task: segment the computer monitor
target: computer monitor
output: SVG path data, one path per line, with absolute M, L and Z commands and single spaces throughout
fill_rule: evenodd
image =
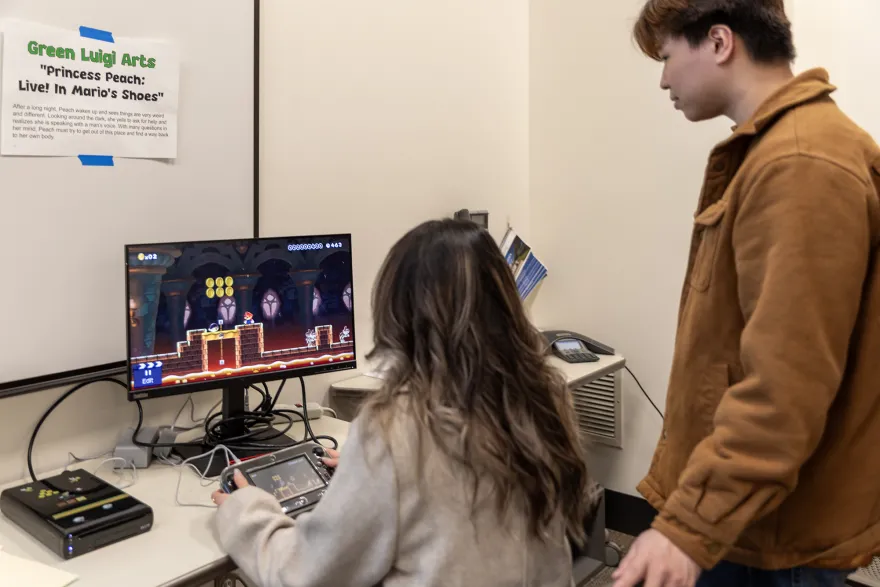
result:
M 222 388 L 224 392 L 224 418 L 244 413 L 246 389 L 253 384 L 356 367 L 354 303 L 352 276 L 351 234 L 132 245 L 125 246 L 127 334 L 127 376 L 130 401 Z M 241 434 L 244 423 L 228 428 L 229 437 Z

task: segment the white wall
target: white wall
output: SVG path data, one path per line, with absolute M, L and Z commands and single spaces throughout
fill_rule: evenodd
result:
M 356 325 L 359 361 L 372 345 L 370 297 L 374 276 L 393 242 L 422 220 L 450 215 L 461 208 L 490 210 L 490 229 L 499 239 L 509 221 L 526 234 L 529 230 L 528 173 L 528 0 L 445 0 L 439 3 L 404 0 L 321 2 L 275 0 L 264 2 L 263 32 L 265 39 L 262 68 L 262 231 L 264 235 L 303 234 L 325 231 L 352 231 Z M 313 380 L 331 381 L 351 374 L 338 374 Z
M 396 0 L 326 3 L 285 0 L 264 0 L 262 28 L 262 223 L 264 235 L 349 231 L 354 235 L 359 358 L 370 346 L 369 296 L 373 278 L 389 245 L 407 229 L 426 218 L 448 215 L 462 207 L 490 209 L 493 234 L 500 236 L 509 220 L 531 241 L 551 272 L 535 301 L 533 314 L 538 324 L 576 329 L 616 346 L 658 404 L 663 405 L 692 215 L 708 150 L 729 131 L 725 121 L 692 126 L 674 112 L 659 85 L 660 66 L 641 56 L 630 41 L 630 29 L 642 0 L 622 0 L 598 6 L 575 0 L 453 0 L 431 3 Z M 880 136 L 880 113 L 873 104 L 871 65 L 879 47 L 867 27 L 878 20 L 880 6 L 871 0 L 847 0 L 856 8 L 834 20 L 813 0 L 793 0 L 791 9 L 800 56 L 798 69 L 825 64 L 841 89 L 838 99 L 855 119 Z M 38 471 L 65 464 L 68 450 L 89 455 L 112 448 L 119 429 L 134 422 L 136 413 L 117 387 L 102 385 L 77 393 L 51 417 L 39 439 L 35 459 Z M 661 423 L 629 377 L 625 384 L 624 450 L 595 449 L 593 473 L 611 489 L 631 493 L 648 466 Z M 62 389 L 0 401 L 0 482 L 23 477 L 28 436 L 39 417 Z M 184 398 L 144 402 L 150 420 L 168 423 Z M 331 377 L 309 378 L 310 399 L 323 400 Z M 216 394 L 197 394 L 201 414 L 216 400 Z M 297 399 L 293 385 L 284 400 Z
M 34 466 L 37 473 L 66 465 L 69 451 L 81 458 L 99 455 L 114 448 L 118 434 L 126 427 L 134 426 L 137 421 L 136 405 L 126 400 L 124 389 L 113 384 L 101 383 L 84 388 L 68 398 L 49 417 L 38 435 L 34 455 Z M 29 438 L 36 424 L 45 411 L 65 390 L 56 389 L 0 400 L 0 484 L 27 477 L 26 454 Z M 170 423 L 186 397 L 177 397 L 143 402 L 146 423 Z M 198 398 L 196 416 L 201 418 L 219 397 L 217 393 L 203 393 Z M 189 421 L 182 416 L 181 423 L 185 425 Z
M 730 121 L 720 120 L 694 126 L 674 111 L 659 84 L 661 66 L 643 57 L 631 41 L 630 29 L 644 0 L 626 0 L 598 5 L 577 0 L 540 0 L 531 3 L 531 119 L 531 225 L 535 249 L 549 266 L 550 275 L 533 307 L 539 324 L 577 330 L 617 347 L 661 410 L 665 400 L 680 290 L 685 269 L 693 213 L 697 204 L 704 164 L 712 145 L 729 135 Z M 834 17 L 825 4 L 814 0 L 793 0 L 789 6 L 800 56 L 796 69 L 826 66 L 841 89 L 836 99 L 856 120 L 880 137 L 880 113 L 875 106 L 876 81 L 872 75 L 880 46 L 870 29 L 880 16 L 880 5 L 874 0 L 847 0 L 847 11 Z M 592 457 L 592 473 L 609 488 L 632 494 L 648 468 L 662 423 L 629 376 L 624 377 L 624 449 L 595 448 Z
M 631 29 L 642 0 L 625 0 L 600 4 L 571 0 L 542 0 L 531 4 L 531 222 L 534 248 L 549 267 L 549 275 L 533 307 L 539 325 L 574 329 L 615 347 L 662 410 L 664 403 L 680 289 L 685 267 L 693 212 L 696 207 L 704 162 L 712 145 L 730 131 L 724 122 L 690 125 L 672 107 L 667 94 L 659 89 L 660 65 L 642 56 L 631 40 Z M 592 474 L 609 489 L 633 494 L 647 468 L 663 422 L 628 376 L 624 380 L 623 450 L 594 447 L 591 464 Z
M 880 89 L 876 76 L 877 67 L 880 62 L 880 38 L 876 33 L 876 23 L 880 21 L 880 3 L 875 0 L 847 0 L 842 5 L 846 10 L 829 10 L 827 4 L 816 0 L 789 0 L 789 8 L 795 31 L 795 40 L 799 54 L 795 67 L 799 72 L 812 67 L 823 67 L 829 70 L 831 82 L 839 88 L 834 97 L 844 111 L 862 126 L 876 137 L 880 137 L 880 111 L 877 107 L 877 94 Z
M 390 245 L 406 230 L 428 218 L 451 215 L 457 208 L 488 209 L 494 234 L 504 230 L 508 219 L 527 235 L 529 230 L 528 173 L 528 0 L 446 0 L 442 2 L 412 2 L 408 0 L 375 0 L 371 2 L 307 2 L 303 0 L 262 0 L 261 127 L 261 220 L 263 236 L 349 231 L 353 233 L 358 353 L 361 359 L 371 344 L 369 300 L 372 280 Z M 136 408 L 125 400 L 122 388 L 100 384 L 73 395 L 51 418 L 38 440 L 35 462 L 38 471 L 66 464 L 68 450 L 82 456 L 112 449 L 119 430 L 135 422 Z M 54 390 L 0 401 L 0 483 L 24 477 L 27 440 L 40 415 L 63 390 Z M 184 397 L 143 402 L 155 422 L 170 422 Z M 307 378 L 310 400 L 324 401 L 330 377 Z M 217 394 L 197 394 L 203 416 Z M 298 399 L 298 385 L 289 385 L 281 401 Z M 353 376 L 349 371 L 334 378 Z

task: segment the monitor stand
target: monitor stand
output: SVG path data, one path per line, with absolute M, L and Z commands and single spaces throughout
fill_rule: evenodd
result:
M 272 428 L 267 428 L 265 432 L 253 438 L 248 439 L 247 443 L 260 443 L 266 447 L 245 449 L 238 447 L 229 447 L 240 460 L 269 453 L 294 444 L 298 442 L 287 435 L 280 435 Z M 246 412 L 247 384 L 239 382 L 224 385 L 222 399 L 222 420 L 243 416 Z M 208 452 L 218 444 L 223 444 L 223 438 L 231 439 L 243 436 L 249 431 L 245 421 L 241 420 L 225 425 L 219 443 L 205 443 L 201 446 L 181 446 L 174 449 L 175 453 L 185 460 Z M 225 451 L 218 451 L 212 456 L 206 456 L 189 461 L 204 477 L 216 477 L 228 466 Z M 261 438 L 264 436 L 275 436 L 270 438 Z

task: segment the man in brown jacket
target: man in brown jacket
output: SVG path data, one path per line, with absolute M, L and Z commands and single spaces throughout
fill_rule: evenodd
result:
M 663 432 L 648 474 L 638 489 L 659 512 L 650 530 L 640 536 L 615 574 L 616 587 L 630 587 L 643 580 L 646 587 L 844 585 L 847 574 L 880 553 L 880 404 L 880 150 L 874 141 L 835 106 L 827 72 L 819 69 L 793 76 L 794 47 L 782 0 L 648 0 L 635 27 L 635 38 L 645 54 L 664 63 L 661 85 L 689 121 L 700 121 L 727 115 L 736 125 L 731 135 L 711 151 L 696 215 L 686 280 L 682 293 Z

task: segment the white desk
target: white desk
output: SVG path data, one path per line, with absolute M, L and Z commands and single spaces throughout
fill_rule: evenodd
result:
M 211 528 L 214 509 L 178 506 L 174 498 L 180 470 L 155 462 L 150 468 L 139 471 L 138 483 L 126 491 L 154 509 L 154 526 L 149 532 L 100 549 L 65 562 L 15 525 L 0 515 L 0 545 L 7 553 L 28 558 L 72 573 L 80 577 L 73 587 L 187 587 L 201 585 L 217 576 L 234 569 L 234 565 L 220 548 Z M 550 360 L 564 373 L 569 384 L 583 384 L 624 367 L 624 358 L 617 356 L 603 356 L 598 363 L 568 364 L 556 358 Z M 185 503 L 197 502 L 210 505 L 210 494 L 218 485 L 202 487 L 200 479 L 191 471 L 184 471 L 180 491 L 180 500 Z M 325 416 L 311 423 L 315 434 L 334 436 L 341 446 L 346 440 L 349 423 Z M 381 380 L 366 375 L 333 384 L 332 389 L 365 392 L 379 388 Z M 99 476 L 112 484 L 119 480 L 109 464 L 99 471 Z M 101 464 L 99 459 L 76 466 L 93 472 Z M 302 424 L 295 424 L 289 432 L 293 438 L 303 437 Z M 25 481 L 8 484 L 13 487 Z
M 599 355 L 599 362 L 570 364 L 554 356 L 549 357 L 550 363 L 564 374 L 569 385 L 576 385 L 585 384 L 621 369 L 626 365 L 624 357 L 617 355 Z M 376 377 L 364 375 L 354 377 L 331 384 L 331 392 L 354 393 L 366 393 L 378 390 L 382 384 L 382 380 Z
M 560 370 L 565 375 L 568 385 L 573 386 L 585 384 L 615 372 L 625 367 L 625 358 L 619 355 L 599 355 L 599 362 L 570 364 L 554 356 L 550 357 L 551 364 Z
M 174 498 L 180 470 L 155 462 L 148 469 L 138 470 L 138 482 L 126 491 L 153 508 L 155 525 L 148 532 L 67 561 L 61 559 L 4 517 L 0 515 L 0 544 L 6 552 L 52 566 L 77 575 L 79 579 L 72 587 L 179 587 L 203 584 L 214 577 L 236 568 L 220 547 L 214 535 L 212 521 L 215 509 L 178 506 Z M 211 505 L 210 495 L 217 487 L 217 483 L 204 487 L 191 469 L 183 472 L 179 499 L 186 504 L 196 502 Z M 349 423 L 323 416 L 311 422 L 315 435 L 333 435 L 342 447 L 347 436 Z M 109 463 L 99 471 L 100 478 L 118 484 L 119 480 Z M 299 422 L 287 433 L 294 438 L 303 438 L 304 431 Z M 101 459 L 80 464 L 78 468 L 94 471 L 100 463 Z M 8 484 L 14 487 L 22 482 Z

